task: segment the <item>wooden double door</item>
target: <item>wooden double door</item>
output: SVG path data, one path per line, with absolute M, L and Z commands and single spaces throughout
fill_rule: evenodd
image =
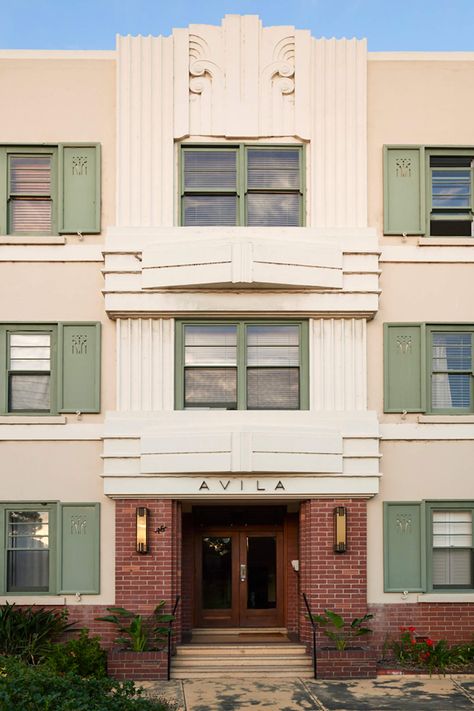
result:
M 277 529 L 245 530 L 225 529 L 218 530 L 212 529 L 195 532 L 195 577 L 196 625 L 204 627 L 278 627 L 284 625 L 283 546 L 283 532 Z

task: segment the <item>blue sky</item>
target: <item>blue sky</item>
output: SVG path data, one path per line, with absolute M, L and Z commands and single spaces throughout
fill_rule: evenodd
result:
M 112 49 L 115 45 L 115 34 L 169 35 L 173 27 L 184 27 L 191 23 L 218 24 L 224 14 L 258 14 L 265 25 L 288 24 L 300 29 L 310 29 L 314 36 L 337 37 L 367 37 L 370 51 L 405 50 L 444 51 L 474 51 L 474 0 L 193 0 L 0 0 L 0 48 L 87 49 Z

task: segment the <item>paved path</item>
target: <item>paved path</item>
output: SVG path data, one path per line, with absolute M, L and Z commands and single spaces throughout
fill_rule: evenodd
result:
M 366 711 L 474 711 L 474 676 L 458 675 L 448 677 L 404 676 L 381 676 L 374 680 L 334 681 L 294 680 L 270 680 L 255 681 L 234 679 L 227 682 L 214 679 L 143 683 L 149 694 L 162 696 L 177 702 L 177 711 Z

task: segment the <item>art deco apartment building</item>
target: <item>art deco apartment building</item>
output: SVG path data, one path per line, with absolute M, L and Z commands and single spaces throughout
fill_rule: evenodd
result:
M 473 545 L 474 373 L 473 101 L 474 53 L 369 53 L 364 40 L 320 39 L 289 26 L 263 27 L 258 17 L 228 15 L 220 26 L 192 25 L 167 37 L 118 37 L 116 51 L 0 51 L 0 85 L 6 101 L 0 119 L 0 563 L 0 601 L 69 607 L 70 615 L 97 630 L 107 628 L 94 618 L 113 603 L 145 613 L 163 598 L 170 609 L 180 595 L 175 632 L 179 643 L 195 630 L 284 629 L 292 640 L 311 641 L 303 592 L 315 613 L 329 607 L 351 617 L 372 611 L 375 647 L 407 623 L 436 638 L 471 639 L 474 619 Z M 145 519 L 146 540 L 137 541 L 137 510 Z

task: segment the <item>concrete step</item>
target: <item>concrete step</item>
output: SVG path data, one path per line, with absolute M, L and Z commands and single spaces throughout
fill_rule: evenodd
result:
M 205 668 L 209 666 L 222 667 L 248 667 L 257 666 L 262 667 L 274 666 L 285 667 L 306 666 L 312 663 L 310 659 L 299 657 L 295 658 L 289 657 L 274 657 L 270 658 L 266 657 L 246 657 L 237 659 L 224 657 L 213 656 L 211 657 L 192 657 L 180 658 L 174 657 L 173 662 L 173 668 L 200 667 Z
M 195 635 L 211 636 L 220 635 L 231 635 L 254 634 L 268 635 L 269 634 L 281 634 L 286 635 L 288 630 L 284 627 L 246 627 L 230 628 L 225 627 L 221 628 L 192 628 L 192 634 Z
M 172 658 L 171 679 L 214 678 L 248 678 L 312 678 L 313 674 L 311 657 L 306 654 L 306 649 L 304 645 L 294 643 L 254 644 L 200 644 L 178 645 L 176 655 Z
M 276 669 L 272 667 L 267 668 L 249 669 L 244 670 L 240 669 L 231 670 L 226 669 L 225 674 L 225 680 L 232 679 L 240 679 L 247 680 L 253 678 L 259 679 L 280 678 L 286 678 L 290 679 L 299 678 L 303 678 L 308 679 L 313 678 L 313 673 L 312 668 L 290 669 Z M 223 679 L 223 673 L 221 668 L 212 669 L 186 670 L 175 670 L 172 668 L 170 678 L 175 680 L 194 679 Z
M 299 644 L 283 644 L 268 645 L 255 643 L 257 644 L 245 645 L 238 644 L 234 645 L 201 645 L 197 644 L 183 645 L 178 646 L 176 652 L 176 656 L 182 657 L 193 656 L 210 656 L 214 655 L 219 657 L 226 656 L 231 657 L 254 656 L 305 656 L 306 652 L 304 646 Z

